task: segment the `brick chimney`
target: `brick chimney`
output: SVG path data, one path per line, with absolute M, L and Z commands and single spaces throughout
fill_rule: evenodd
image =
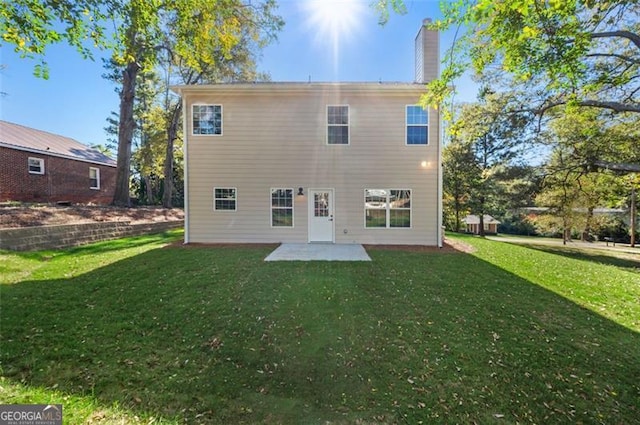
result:
M 415 82 L 420 83 L 426 83 L 438 77 L 439 73 L 439 32 L 435 30 L 430 30 L 425 27 L 433 21 L 429 18 L 425 18 L 415 40 Z

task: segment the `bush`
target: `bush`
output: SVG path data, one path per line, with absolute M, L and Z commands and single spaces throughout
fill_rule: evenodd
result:
M 597 218 L 594 228 L 597 238 L 601 241 L 606 238 L 610 238 L 623 243 L 630 243 L 630 233 L 627 224 L 619 217 L 606 217 L 602 216 Z M 638 234 L 636 234 L 636 240 L 638 240 Z
M 504 217 L 500 218 L 501 223 L 498 227 L 498 232 L 508 234 L 521 235 L 534 236 L 538 235 L 535 225 L 529 218 L 529 217 L 521 213 L 507 213 Z

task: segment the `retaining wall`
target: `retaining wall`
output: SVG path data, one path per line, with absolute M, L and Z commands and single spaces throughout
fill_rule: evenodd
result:
M 159 222 L 139 224 L 132 224 L 128 221 L 44 226 L 18 228 L 0 229 L 0 249 L 16 251 L 31 251 L 63 248 L 81 245 L 99 241 L 115 239 L 125 237 L 164 232 L 168 230 L 184 227 L 184 221 L 175 221 Z

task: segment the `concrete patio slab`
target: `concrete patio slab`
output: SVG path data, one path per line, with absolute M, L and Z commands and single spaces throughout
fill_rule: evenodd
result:
M 308 244 L 286 243 L 282 244 L 266 257 L 264 261 L 371 261 L 371 259 L 361 244 Z

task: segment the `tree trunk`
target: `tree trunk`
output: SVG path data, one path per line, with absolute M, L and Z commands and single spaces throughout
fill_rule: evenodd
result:
M 480 199 L 479 221 L 479 227 L 478 232 L 481 237 L 485 237 L 486 236 L 484 226 L 484 208 L 485 200 L 484 196 L 481 196 Z
M 631 215 L 630 220 L 630 232 L 631 230 L 630 241 L 631 247 L 635 247 L 636 223 L 637 219 L 636 198 L 636 192 L 635 187 L 632 187 L 631 199 L 630 214 Z
M 152 184 L 152 180 L 150 176 L 148 175 L 144 175 L 143 177 L 142 175 L 145 185 L 145 189 L 146 203 L 149 204 L 153 204 L 154 202 L 154 194 Z
M 163 174 L 164 174 L 164 187 L 162 203 L 164 208 L 172 208 L 173 185 L 174 161 L 174 142 L 177 138 L 178 129 L 182 108 L 182 103 L 180 102 L 175 108 L 171 116 L 167 132 L 167 142 Z
M 591 224 L 593 219 L 594 213 L 594 209 L 593 207 L 589 207 L 587 211 L 585 226 L 581 235 L 581 241 L 584 242 L 588 242 L 589 240 L 589 235 L 591 231 Z
M 563 218 L 563 245 L 566 245 L 569 240 L 570 242 L 571 229 L 569 225 L 569 221 L 566 215 Z
M 120 106 L 118 136 L 118 145 L 116 177 L 116 184 L 113 202 L 114 205 L 123 206 L 130 206 L 130 171 L 131 151 L 133 135 L 135 127 L 134 114 L 134 103 L 136 87 L 136 78 L 140 68 L 137 63 L 132 62 L 128 64 L 123 72 L 122 89 L 120 96 Z

